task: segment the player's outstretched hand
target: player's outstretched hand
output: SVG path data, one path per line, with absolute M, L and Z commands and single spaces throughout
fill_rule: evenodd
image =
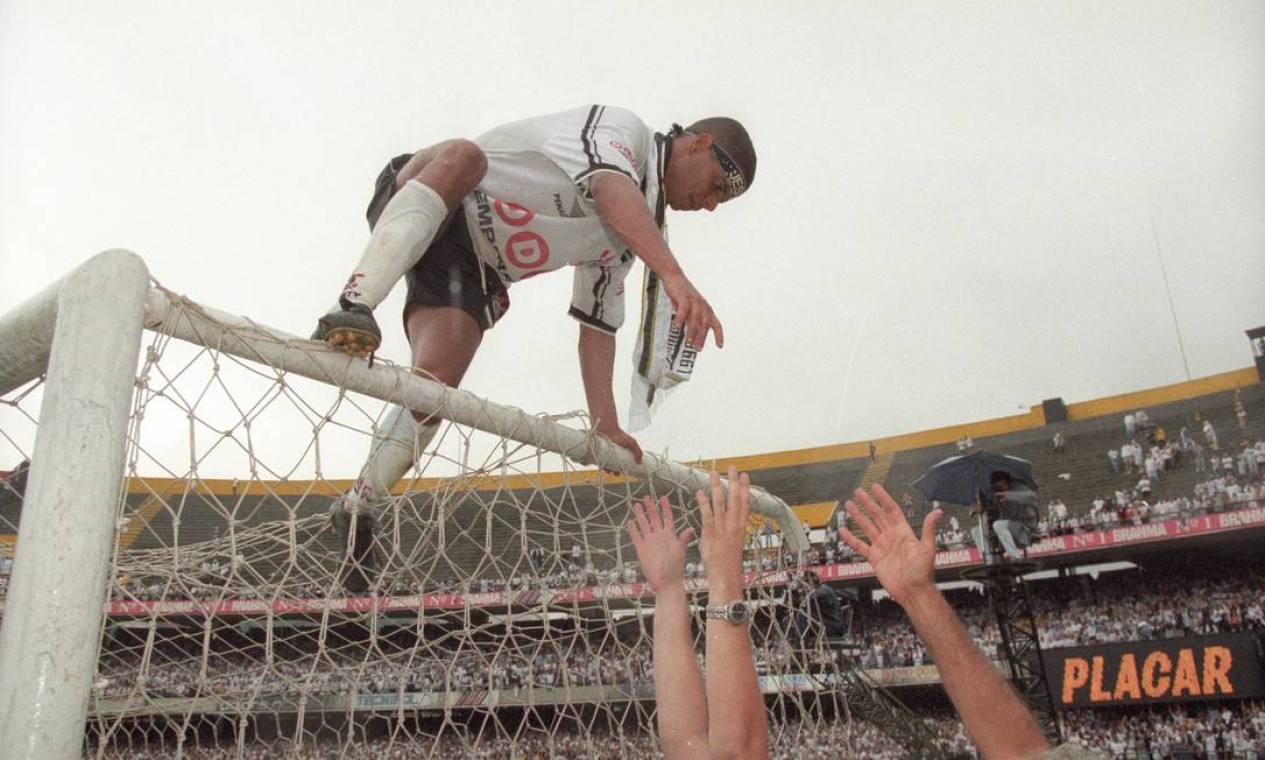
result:
M 872 487 L 873 498 L 861 488 L 854 492 L 855 500 L 846 501 L 846 510 L 869 538 L 869 544 L 844 527 L 840 527 L 840 534 L 844 541 L 872 565 L 877 578 L 894 600 L 904 606 L 916 592 L 934 586 L 934 571 L 936 526 L 943 513 L 940 509 L 933 510 L 924 519 L 921 538 L 915 536 L 899 506 L 880 485 Z
M 617 445 L 629 450 L 632 454 L 636 463 L 641 465 L 643 458 L 643 452 L 637 440 L 617 425 L 604 424 L 600 419 L 595 429 L 597 433 Z
M 702 526 L 702 538 L 700 549 L 710 587 L 714 590 L 718 584 L 741 587 L 741 558 L 746 539 L 750 497 L 749 477 L 746 473 L 739 475 L 735 467 L 729 466 L 728 471 L 728 491 L 727 495 L 717 472 L 711 471 L 710 496 L 701 488 L 696 494 L 698 500 Z
M 675 312 L 674 325 L 685 328 L 685 341 L 696 350 L 701 351 L 705 346 L 709 332 L 714 332 L 717 348 L 723 348 L 724 342 L 723 328 L 720 321 L 707 301 L 683 273 L 678 276 L 663 280 L 664 288 L 673 305 Z
M 675 585 L 683 584 L 686 548 L 695 533 L 694 528 L 688 528 L 676 533 L 672 509 L 666 497 L 660 497 L 658 503 L 648 496 L 632 503 L 634 518 L 626 526 L 633 543 L 643 573 L 656 593 Z

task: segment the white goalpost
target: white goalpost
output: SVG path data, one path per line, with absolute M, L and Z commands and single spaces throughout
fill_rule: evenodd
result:
M 629 498 L 668 493 L 680 504 L 708 482 L 704 471 L 646 452 L 642 464 L 577 421 L 530 414 L 412 374 L 406 368 L 345 357 L 317 343 L 200 305 L 153 284 L 141 258 L 116 249 L 98 255 L 0 319 L 0 416 L 0 455 L 30 458 L 29 477 L 19 503 L 0 510 L 0 535 L 9 522 L 17 534 L 0 629 L 0 758 L 125 757 L 127 749 L 159 747 L 172 756 L 245 757 L 252 741 L 291 755 L 314 743 L 339 748 L 336 756 L 446 756 L 496 738 L 521 751 L 550 741 L 550 725 L 579 726 L 581 741 L 632 742 L 623 726 L 651 719 L 642 589 L 622 529 Z M 386 403 L 441 416 L 445 430 L 379 520 L 384 591 L 367 600 L 347 597 L 337 587 L 339 552 L 325 510 L 346 484 L 326 479 L 333 439 L 366 442 Z M 776 572 L 782 578 L 808 544 L 802 526 L 782 499 L 754 488 L 752 509 L 781 529 Z M 186 446 L 174 455 L 153 441 L 166 418 Z M 352 478 L 364 449 L 335 468 Z M 189 754 L 191 747 L 224 747 L 222 754 Z M 354 746 L 371 738 L 378 743 L 367 755 Z M 6 430 L 5 419 L 16 419 L 27 432 Z M 543 470 L 545 462 L 561 462 L 562 474 Z
M 138 257 L 107 251 L 0 321 L 0 394 L 48 372 L 32 461 L 41 463 L 29 472 L 21 537 L 16 549 L 0 644 L 0 754 L 5 758 L 35 757 L 70 758 L 80 754 L 110 559 L 115 505 L 123 479 L 127 424 L 148 281 L 148 272 Z

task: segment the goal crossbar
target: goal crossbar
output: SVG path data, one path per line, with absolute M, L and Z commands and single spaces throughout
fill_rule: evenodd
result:
M 549 450 L 582 465 L 594 465 L 629 476 L 691 491 L 709 486 L 709 473 L 647 451 L 639 465 L 629 451 L 589 431 L 571 429 L 513 407 L 498 404 L 461 389 L 449 387 L 401 367 L 385 364 L 375 365 L 250 320 L 203 306 L 158 288 L 151 288 L 147 297 L 146 328 L 199 345 L 210 346 L 234 356 L 385 401 L 392 401 L 426 414 L 439 414 L 454 423 Z M 787 547 L 796 552 L 809 548 L 799 521 L 785 502 L 761 488 L 751 488 L 751 511 L 777 522 Z

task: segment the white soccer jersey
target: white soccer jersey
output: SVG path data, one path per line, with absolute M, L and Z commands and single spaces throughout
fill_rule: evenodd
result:
M 462 201 L 472 240 L 481 259 L 496 270 L 505 284 L 570 265 L 576 267 L 570 315 L 591 326 L 612 333 L 624 322 L 624 281 L 636 256 L 607 229 L 599 217 L 588 186 L 592 177 L 601 172 L 617 172 L 631 178 L 642 191 L 652 214 L 661 222 L 659 189 L 663 158 L 655 134 L 635 115 L 624 109 L 594 105 L 512 123 L 493 130 L 475 139 L 488 158 L 488 171 L 476 190 Z

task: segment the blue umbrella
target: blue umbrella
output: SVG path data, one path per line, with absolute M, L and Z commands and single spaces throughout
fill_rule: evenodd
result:
M 981 492 L 987 501 L 994 495 L 990 479 L 994 472 L 1003 472 L 1013 481 L 1022 481 L 1035 491 L 1038 487 L 1032 472 L 1033 468 L 1031 461 L 1009 455 L 995 454 L 983 450 L 949 457 L 934 465 L 912 484 L 926 499 L 964 505 L 975 505 Z

